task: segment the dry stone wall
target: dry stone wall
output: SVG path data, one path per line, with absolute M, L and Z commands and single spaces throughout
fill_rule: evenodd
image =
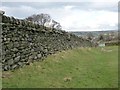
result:
M 48 55 L 56 53 L 54 52 L 70 49 L 81 46 L 87 47 L 88 46 L 92 46 L 92 43 L 89 41 L 78 37 L 74 35 L 64 31 L 54 29 L 50 29 L 45 27 L 39 26 L 41 25 L 34 24 L 31 22 L 26 21 L 18 19 L 13 18 L 15 17 L 11 17 L 5 16 L 3 14 L 2 19 L 2 70 L 13 70 L 17 68 L 22 67 L 31 63 L 31 62 L 43 60 Z

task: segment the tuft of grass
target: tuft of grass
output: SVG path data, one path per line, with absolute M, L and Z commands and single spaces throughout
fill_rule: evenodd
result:
M 99 48 L 101 47 L 95 48 L 78 48 L 66 51 L 59 52 L 53 55 L 48 56 L 43 62 L 36 62 L 32 63 L 29 65 L 22 68 L 18 69 L 14 71 L 10 71 L 4 72 L 3 73 L 6 77 L 3 78 L 2 81 L 3 88 L 114 88 L 118 87 L 118 47 L 116 46 L 111 46 L 113 47 L 109 47 Z

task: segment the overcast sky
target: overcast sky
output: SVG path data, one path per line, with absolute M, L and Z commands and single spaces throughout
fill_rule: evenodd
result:
M 45 13 L 50 15 L 52 18 L 53 19 L 57 21 L 61 24 L 63 29 L 67 31 L 88 31 L 105 30 L 114 30 L 118 28 L 118 0 L 109 0 L 105 2 L 105 0 L 100 2 L 95 2 L 95 0 L 91 0 L 84 2 L 81 0 L 79 1 L 81 2 L 2 2 L 2 4 L 1 9 L 5 11 L 7 16 L 13 16 L 17 18 L 25 18 L 33 14 Z

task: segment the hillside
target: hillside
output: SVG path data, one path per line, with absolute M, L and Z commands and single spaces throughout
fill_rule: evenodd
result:
M 77 47 L 90 47 L 94 45 L 88 40 L 81 38 L 77 37 L 77 36 L 64 31 L 55 29 L 53 28 L 49 28 L 24 20 L 17 19 L 13 17 L 9 17 L 4 15 L 2 17 L 2 69 L 6 71 L 9 70 L 13 70 L 17 68 L 22 67 L 27 64 L 27 65 L 31 63 L 31 62 L 38 61 L 42 60 L 49 55 L 52 54 L 56 53 L 58 51 L 66 50 L 71 49 Z
M 29 66 L 26 66 L 23 68 L 18 69 L 13 72 L 12 71 L 4 72 L 3 73 L 3 84 L 2 82 L 3 88 L 117 88 L 118 86 L 118 47 L 116 46 L 111 46 L 113 47 L 95 48 L 78 48 L 70 50 L 59 52 L 53 55 L 49 55 L 42 63 L 40 62 L 31 63 Z
M 83 31 L 79 32 L 81 31 L 77 32 L 78 31 L 74 32 L 69 32 L 72 33 L 78 36 L 86 36 L 90 34 L 91 34 L 96 37 L 97 36 L 102 35 L 100 34 L 105 35 L 114 34 L 114 35 L 118 34 L 118 30 L 105 30 L 107 31 L 103 30 L 104 31 Z
M 104 42 L 106 46 L 107 44 L 107 46 L 110 45 L 119 45 L 120 43 L 120 34 L 119 36 L 120 32 L 119 34 L 118 30 L 105 30 L 107 31 L 103 30 L 105 31 L 90 31 L 86 32 L 88 31 L 84 32 L 85 31 L 77 32 L 69 32 L 76 35 L 79 37 L 90 40 L 90 41 L 99 45 L 100 42 Z

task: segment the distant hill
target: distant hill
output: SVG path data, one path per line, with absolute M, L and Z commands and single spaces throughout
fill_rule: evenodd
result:
M 102 31 L 78 31 L 74 32 L 74 31 L 70 33 L 76 34 L 75 35 L 79 36 L 83 37 L 81 36 L 86 36 L 90 34 L 91 34 L 96 37 L 97 36 L 102 35 L 100 34 L 104 35 L 113 34 L 118 34 L 118 30 L 106 30 Z

